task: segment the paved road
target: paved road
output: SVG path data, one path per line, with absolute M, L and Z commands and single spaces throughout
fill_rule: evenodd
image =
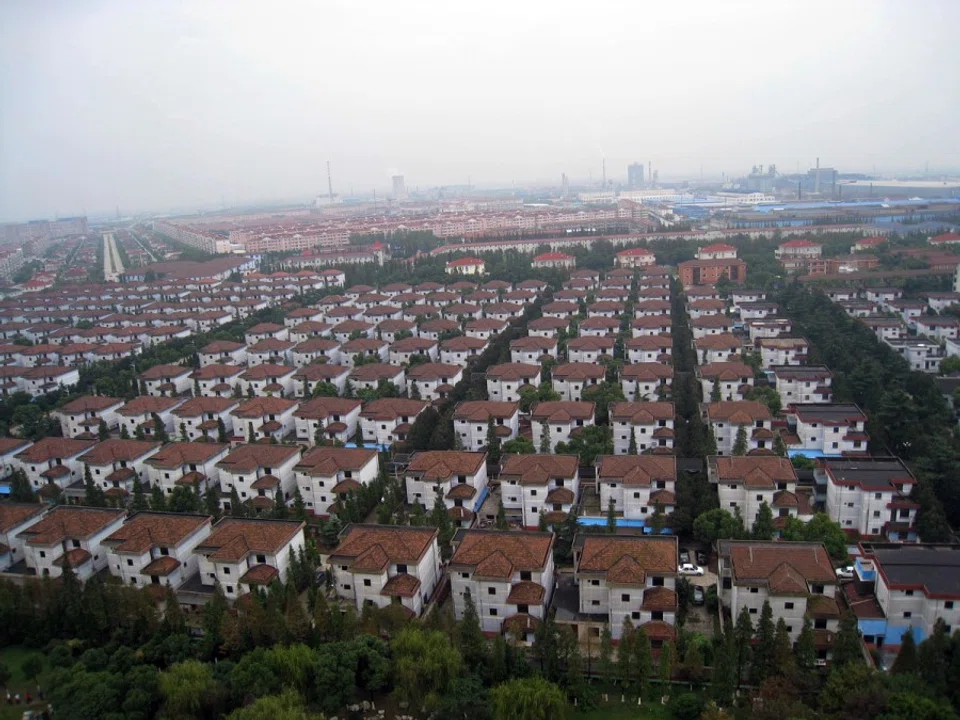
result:
M 115 282 L 119 281 L 120 275 L 124 270 L 113 234 L 108 233 L 103 236 L 104 246 L 104 277 L 107 282 Z

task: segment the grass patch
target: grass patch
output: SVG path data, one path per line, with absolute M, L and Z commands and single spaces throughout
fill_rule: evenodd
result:
M 36 680 L 28 680 L 24 675 L 22 667 L 24 661 L 29 657 L 37 655 L 43 659 L 43 654 L 38 650 L 17 646 L 0 649 L 0 659 L 11 671 L 12 675 L 0 699 L 0 720 L 21 720 L 24 711 L 29 709 L 40 710 L 46 706 L 46 702 L 38 700 L 36 690 L 38 683 L 42 684 L 43 679 L 50 668 L 45 659 L 42 672 Z M 6 690 L 10 691 L 11 695 L 18 693 L 24 698 L 27 692 L 32 693 L 34 702 L 30 705 L 26 705 L 23 699 L 20 705 L 8 705 L 6 701 Z
M 572 712 L 569 716 L 571 720 L 661 720 L 668 717 L 666 708 L 657 701 L 647 700 L 640 706 L 635 705 L 635 700 L 629 700 L 625 703 L 620 703 L 620 696 L 610 695 L 611 703 L 599 703 L 597 707 L 585 712 Z

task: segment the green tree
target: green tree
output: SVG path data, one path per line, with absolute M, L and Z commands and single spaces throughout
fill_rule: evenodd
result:
M 612 496 L 611 496 L 608 502 L 606 514 L 606 534 L 615 535 L 617 531 L 617 519 L 615 502 Z
M 163 421 L 157 413 L 151 413 L 155 439 L 160 442 L 165 443 L 169 442 L 169 438 Z
M 536 448 L 531 440 L 523 437 L 517 437 L 502 444 L 502 454 L 536 454 Z
M 794 660 L 794 652 L 790 636 L 783 618 L 782 617 L 777 620 L 776 625 L 772 655 L 771 673 L 783 677 L 791 677 L 795 667 Z
M 751 531 L 752 539 L 762 541 L 769 541 L 773 539 L 776 529 L 772 511 L 768 504 L 764 501 L 760 506 Z
M 630 436 L 627 454 L 635 457 L 638 453 L 638 447 L 635 434 L 631 426 L 630 432 Z
M 84 505 L 91 507 L 107 507 L 108 503 L 104 491 L 94 482 L 89 464 L 85 463 L 84 468 L 84 486 L 85 490 L 84 499 Z
M 722 705 L 729 705 L 733 698 L 738 685 L 738 680 L 736 676 L 737 668 L 737 652 L 735 635 L 728 627 L 718 643 L 714 656 L 711 680 L 711 695 L 716 702 Z
M 750 664 L 752 657 L 752 643 L 754 632 L 752 621 L 747 607 L 743 607 L 737 618 L 734 630 L 734 646 L 736 651 L 735 660 L 737 683 L 737 688 L 742 681 L 744 673 Z
M 604 624 L 601 634 L 598 662 L 598 671 L 602 677 L 608 680 L 613 678 L 615 669 L 613 658 L 613 649 L 611 632 L 608 625 Z
M 141 480 L 140 479 L 139 474 L 135 474 L 133 480 L 133 487 L 131 509 L 133 513 L 144 511 L 148 509 L 148 505 Z
M 304 521 L 307 517 L 306 505 L 302 495 L 298 486 L 295 486 L 292 502 L 292 517 L 297 520 Z
M 495 720 L 565 720 L 567 713 L 567 700 L 561 688 L 541 677 L 535 676 L 527 678 L 516 678 L 495 687 L 491 690 Z
M 811 617 L 805 616 L 802 628 L 797 640 L 795 648 L 795 662 L 797 667 L 801 670 L 807 672 L 814 670 L 816 663 L 816 640 Z
M 17 468 L 10 474 L 10 499 L 12 502 L 25 503 L 35 503 L 39 501 L 38 497 L 31 487 L 29 480 L 24 470 Z
M 167 500 L 165 495 L 159 484 L 154 484 L 151 489 L 150 507 L 154 511 L 161 512 L 167 510 Z
M 674 645 L 671 641 L 666 641 L 662 647 L 660 657 L 659 676 L 662 682 L 669 682 L 673 676 L 675 650 Z
M 459 624 L 459 648 L 465 664 L 470 671 L 476 674 L 482 674 L 489 661 L 489 654 L 486 639 L 483 634 L 475 604 L 471 595 L 467 594 L 464 599 L 464 606 L 463 617 Z
M 278 486 L 275 493 L 274 504 L 272 515 L 273 518 L 282 520 L 287 518 L 289 515 L 289 510 L 286 504 L 282 487 Z
M 717 378 L 714 378 L 711 385 L 710 397 L 710 401 L 716 403 L 722 400 L 720 388 L 719 383 Z
M 634 632 L 632 652 L 634 668 L 638 682 L 638 692 L 641 697 L 646 697 L 649 691 L 650 679 L 653 669 L 653 659 L 651 642 L 645 630 L 641 627 Z
M 605 381 L 596 385 L 592 385 L 584 389 L 582 393 L 582 400 L 586 402 L 592 402 L 596 403 L 596 422 L 600 424 L 608 424 L 609 420 L 608 409 L 610 403 L 626 400 L 621 385 L 617 382 L 609 382 Z
M 217 421 L 218 443 L 224 444 L 228 442 L 228 437 L 226 427 L 224 422 L 222 418 L 218 416 Z
M 566 443 L 558 443 L 556 448 L 557 454 L 574 454 L 579 455 L 581 465 L 593 465 L 598 457 L 602 455 L 612 455 L 614 451 L 612 429 L 608 426 L 591 425 L 581 428 L 579 432 Z
M 831 667 L 833 671 L 838 670 L 849 664 L 860 664 L 863 660 L 859 630 L 856 617 L 849 609 L 841 617 L 832 656 Z
M 221 510 L 218 486 L 209 485 L 206 490 L 203 497 L 204 503 L 204 512 L 215 519 L 219 519 L 221 515 Z
M 123 440 L 127 440 L 131 439 L 127 426 L 121 423 L 120 425 L 119 438 Z
M 227 720 L 304 720 L 309 717 L 305 710 L 302 695 L 292 688 L 286 688 L 278 695 L 270 695 L 259 697 L 251 704 L 233 711 L 227 716 Z
M 775 455 L 779 457 L 786 457 L 788 452 L 786 445 L 780 432 L 776 432 L 775 435 L 773 450 Z
M 539 450 L 540 454 L 551 454 L 553 449 L 549 424 L 545 419 L 542 423 L 542 427 L 540 441 Z
M 891 668 L 891 672 L 896 675 L 916 675 L 918 668 L 917 647 L 911 626 L 903 635 L 899 652 Z
M 769 601 L 764 601 L 756 630 L 754 648 L 754 659 L 751 678 L 752 682 L 759 685 L 772 672 L 773 668 L 776 639 L 776 629 L 773 620 L 772 610 Z
M 738 427 L 732 453 L 735 456 L 745 456 L 748 450 L 747 435 L 746 427 L 743 425 L 738 426 Z
M 21 672 L 27 681 L 34 682 L 42 672 L 45 664 L 43 656 L 39 653 L 31 653 L 21 661 Z
M 635 632 L 633 624 L 629 617 L 624 619 L 621 631 L 620 641 L 617 650 L 617 678 L 623 687 L 630 687 L 636 674 L 634 665 L 635 657 L 633 650 L 635 639 Z
M 408 626 L 395 635 L 390 644 L 393 661 L 395 690 L 400 699 L 409 703 L 413 707 L 435 707 L 441 698 L 449 689 L 453 681 L 460 673 L 463 658 L 443 631 L 429 630 Z
M 101 419 L 98 426 L 98 439 L 103 442 L 109 438 L 109 430 L 107 425 L 105 421 Z
M 217 683 L 213 676 L 212 666 L 193 659 L 190 659 L 173 665 L 159 675 L 159 686 L 164 702 L 165 715 L 169 717 L 194 718 L 204 717 L 206 704 L 216 696 Z
M 492 414 L 488 419 L 486 438 L 488 458 L 490 463 L 499 464 L 501 457 L 501 441 L 496 431 L 496 428 Z
M 430 513 L 429 524 L 438 529 L 438 541 L 442 553 L 448 554 L 450 550 L 449 544 L 454 535 L 455 529 L 447 508 L 444 502 L 439 485 L 435 492 L 434 503 Z
M 693 526 L 694 536 L 703 543 L 710 545 L 721 539 L 737 539 L 742 537 L 744 528 L 741 521 L 725 509 L 715 508 L 699 515 L 694 521 Z
M 498 499 L 498 505 L 495 526 L 498 530 L 507 530 L 509 527 L 503 502 L 502 495 Z

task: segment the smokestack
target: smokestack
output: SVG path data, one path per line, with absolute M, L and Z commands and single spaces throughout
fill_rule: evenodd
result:
M 816 194 L 820 192 L 820 167 L 819 158 L 816 159 L 815 184 L 814 190 Z
M 648 178 L 649 178 L 648 182 L 652 185 L 653 178 L 652 161 L 648 161 L 647 167 L 648 169 Z
M 332 186 L 332 179 L 329 159 L 326 164 L 327 165 L 328 185 L 329 200 L 332 204 L 334 197 Z

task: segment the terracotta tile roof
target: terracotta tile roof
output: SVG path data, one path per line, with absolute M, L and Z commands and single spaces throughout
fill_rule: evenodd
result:
M 239 405 L 240 401 L 232 398 L 208 397 L 197 397 L 189 400 L 173 410 L 173 414 L 178 417 L 199 417 L 205 414 L 209 413 L 218 415 L 227 410 Z
M 728 547 L 734 582 L 746 585 L 767 585 L 773 594 L 807 594 L 809 583 L 836 584 L 836 578 L 830 558 L 824 546 L 818 543 L 800 543 L 778 542 L 763 543 L 743 542 L 729 542 Z
M 465 530 L 462 534 L 449 564 L 450 567 L 471 568 L 478 577 L 509 579 L 516 573 L 528 571 L 533 572 L 545 570 L 551 556 L 554 537 L 552 533 L 540 532 L 514 532 L 491 530 Z
M 531 379 L 539 377 L 541 369 L 539 365 L 516 363 L 504 363 L 487 368 L 487 377 L 503 381 L 509 381 L 525 379 Z
M 639 626 L 651 640 L 659 640 L 663 641 L 675 639 L 676 635 L 676 630 L 674 626 L 664 621 L 650 621 Z
M 661 334 L 657 335 L 647 335 L 636 337 L 627 338 L 625 345 L 628 350 L 654 351 L 659 350 L 666 353 L 672 353 L 673 341 L 671 334 Z
M 620 456 L 610 455 L 604 455 L 599 458 L 598 471 L 598 479 L 604 482 L 614 482 L 619 481 L 630 487 L 651 487 L 653 482 L 662 481 L 669 483 L 675 483 L 677 475 L 676 459 L 672 457 L 664 457 L 644 455 L 633 456 L 627 455 Z
M 380 594 L 385 596 L 398 597 L 414 597 L 421 586 L 421 581 L 414 576 L 406 573 L 399 573 L 389 578 L 381 590 Z
M 752 489 L 770 489 L 775 488 L 777 483 L 797 483 L 797 477 L 796 472 L 789 459 L 772 456 L 746 456 L 740 457 L 734 456 L 708 457 L 708 464 L 715 472 L 720 482 L 731 482 L 742 483 Z
M 550 504 L 556 504 L 567 505 L 572 504 L 575 500 L 575 495 L 573 491 L 566 487 L 559 487 L 551 490 L 546 497 L 546 502 Z
M 443 341 L 440 345 L 441 350 L 451 352 L 463 351 L 467 350 L 480 351 L 486 348 L 488 344 L 488 340 L 466 336 L 456 336 Z
M 716 379 L 722 381 L 735 381 L 745 378 L 753 378 L 753 371 L 751 367 L 741 362 L 713 362 L 698 366 L 698 373 L 700 377 L 708 379 Z
M 502 631 L 516 636 L 521 636 L 535 632 L 541 623 L 539 619 L 527 613 L 517 613 L 504 620 L 502 624 Z
M 773 419 L 769 409 L 765 404 L 755 401 L 744 400 L 742 401 L 724 401 L 704 404 L 709 422 L 721 421 L 736 424 L 750 425 L 759 420 L 768 421 Z
M 361 484 L 356 480 L 348 478 L 337 483 L 331 490 L 334 494 L 341 495 L 357 491 L 361 488 Z
M 61 415 L 77 414 L 91 411 L 98 412 L 117 405 L 122 405 L 124 401 L 122 398 L 118 398 L 102 396 L 92 396 L 88 395 L 76 399 L 63 405 L 58 411 Z
M 434 363 L 430 362 L 415 365 L 409 368 L 406 373 L 408 379 L 417 380 L 433 380 L 442 379 L 451 380 L 464 371 L 460 365 L 441 363 Z
M 132 416 L 146 414 L 165 412 L 175 407 L 183 402 L 181 398 L 169 397 L 139 396 L 128 402 L 118 409 L 118 414 L 125 416 Z
M 288 341 L 279 340 L 271 337 L 260 341 L 251 345 L 247 348 L 248 353 L 264 353 L 279 352 L 288 350 L 294 347 L 295 343 Z
M 487 423 L 489 417 L 506 420 L 514 416 L 519 410 L 519 403 L 515 402 L 483 401 L 465 401 L 458 404 L 454 412 L 454 420 L 463 420 L 473 422 Z
M 148 564 L 141 570 L 140 574 L 146 576 L 153 576 L 164 577 L 168 576 L 181 566 L 180 561 L 171 556 L 160 556 Z
M 297 406 L 297 401 L 274 397 L 259 397 L 243 401 L 241 405 L 230 413 L 233 417 L 244 418 L 261 418 L 268 415 L 275 414 L 281 414 Z
M 568 381 L 572 381 L 594 379 L 603 379 L 606 374 L 606 369 L 603 365 L 592 363 L 580 362 L 557 365 L 552 371 L 552 376 L 555 380 Z
M 620 584 L 644 584 L 648 574 L 661 575 L 676 575 L 678 560 L 677 538 L 673 536 L 654 537 L 600 536 L 585 536 L 577 565 L 577 573 L 598 573 L 607 575 L 608 581 Z
M 121 509 L 106 509 L 75 506 L 56 506 L 41 520 L 18 535 L 28 544 L 48 546 L 58 544 L 70 539 L 82 540 L 95 534 L 126 515 L 126 511 Z
M 281 466 L 291 458 L 298 455 L 300 451 L 299 447 L 287 445 L 255 444 L 247 444 L 239 446 L 229 453 L 227 457 L 217 463 L 217 467 L 233 473 L 244 473 L 253 471 L 260 468 L 273 468 Z
M 98 443 L 79 458 L 81 462 L 93 465 L 106 465 L 120 461 L 132 462 L 161 447 L 161 443 L 135 440 L 109 439 Z
M 14 457 L 20 461 L 28 464 L 33 463 L 43 463 L 53 459 L 60 459 L 73 457 L 93 447 L 96 441 L 62 438 L 47 437 L 38 441 Z
M 547 485 L 550 479 L 558 479 L 571 480 L 577 475 L 579 461 L 576 455 L 508 454 L 504 457 L 500 475 L 501 481 L 517 479 L 522 485 Z
M 394 420 L 404 417 L 414 418 L 428 406 L 428 402 L 402 398 L 381 398 L 365 404 L 361 412 L 361 417 L 370 419 L 385 420 Z
M 546 421 L 553 424 L 569 423 L 574 420 L 585 420 L 594 418 L 596 404 L 592 402 L 557 401 L 537 402 L 532 411 L 531 416 L 533 420 L 541 422 Z
M 212 521 L 209 516 L 176 513 L 144 512 L 133 515 L 115 532 L 102 541 L 117 552 L 125 553 L 142 554 L 153 548 L 166 547 L 174 547 L 198 530 Z
M 41 514 L 46 511 L 47 506 L 35 503 L 11 503 L 5 502 L 0 504 L 0 533 L 6 533 L 17 526 Z
M 694 344 L 697 351 L 709 350 L 724 351 L 722 350 L 733 351 L 739 350 L 742 346 L 741 341 L 735 336 L 730 333 L 722 333 L 714 335 L 709 335 L 694 339 Z
M 506 600 L 506 604 L 517 605 L 537 605 L 542 604 L 546 594 L 546 592 L 542 585 L 531 581 L 521 581 L 512 585 L 509 595 Z
M 244 584 L 255 585 L 268 585 L 274 580 L 279 578 L 279 572 L 277 568 L 266 564 L 258 564 L 252 566 L 240 577 L 239 582 Z
M 293 377 L 297 380 L 307 380 L 308 382 L 323 381 L 332 381 L 350 373 L 351 367 L 325 363 L 313 363 L 298 369 Z
M 384 572 L 389 564 L 417 564 L 434 543 L 437 536 L 436 529 L 394 526 L 360 525 L 350 525 L 343 530 L 341 543 L 330 555 L 330 564 L 345 564 L 358 571 Z
M 254 380 L 263 380 L 273 378 L 281 378 L 292 375 L 296 372 L 296 368 L 288 366 L 269 363 L 265 363 L 247 369 L 241 376 L 245 380 L 249 381 Z
M 570 339 L 567 344 L 568 350 L 580 351 L 603 350 L 611 350 L 615 344 L 615 338 L 609 337 L 586 336 Z
M 314 476 L 334 476 L 342 470 L 359 471 L 372 460 L 376 460 L 378 455 L 377 450 L 362 448 L 346 448 L 322 446 L 312 449 L 303 455 L 295 467 L 295 471 Z
M 211 560 L 230 562 L 240 561 L 253 554 L 264 553 L 275 554 L 291 541 L 304 526 L 302 522 L 294 521 L 223 518 L 214 526 L 210 535 L 197 546 L 196 551 L 207 555 Z
M 609 409 L 610 419 L 617 422 L 625 422 L 637 425 L 650 425 L 662 420 L 666 421 L 673 420 L 675 416 L 674 404 L 670 402 L 617 402 L 611 404 Z
M 74 548 L 67 551 L 54 561 L 54 564 L 60 567 L 67 567 L 76 568 L 81 566 L 92 559 L 91 553 L 85 549 L 81 548 Z
M 537 336 L 525 336 L 516 339 L 510 342 L 510 350 L 529 350 L 545 352 L 557 350 L 558 342 L 556 338 Z
M 678 607 L 678 597 L 676 593 L 668 588 L 662 587 L 650 587 L 644 591 L 642 607 L 644 610 L 659 611 L 675 611 Z
M 417 452 L 407 468 L 407 472 L 433 482 L 444 482 L 452 479 L 458 475 L 474 475 L 480 470 L 486 460 L 486 452 L 440 451 Z
M 0 438 L 0 456 L 6 455 L 17 451 L 21 451 L 32 443 L 30 440 L 19 438 L 14 438 Z
M 335 397 L 318 397 L 300 404 L 298 408 L 294 413 L 294 417 L 315 420 L 325 419 L 334 415 L 345 416 L 360 408 L 362 404 L 359 400 Z
M 375 381 L 384 380 L 391 381 L 395 379 L 404 372 L 403 368 L 399 366 L 385 363 L 371 363 L 355 367 L 350 373 L 351 380 L 360 381 Z
M 144 380 L 167 380 L 189 374 L 192 370 L 188 367 L 176 365 L 157 365 L 140 374 L 138 378 Z
M 810 595 L 807 599 L 807 614 L 815 618 L 839 618 L 842 614 L 838 603 L 835 598 L 824 595 Z

